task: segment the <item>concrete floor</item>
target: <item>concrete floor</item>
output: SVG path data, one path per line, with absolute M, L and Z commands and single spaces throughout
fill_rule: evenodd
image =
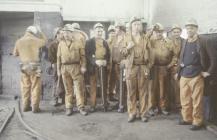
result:
M 127 123 L 127 113 L 121 114 L 114 112 L 98 112 L 91 114 L 87 116 L 81 116 L 80 114 L 76 113 L 69 117 L 64 115 L 64 106 L 56 108 L 50 106 L 48 102 L 44 102 L 41 107 L 42 111 L 40 114 L 33 114 L 30 112 L 24 113 L 23 117 L 26 122 L 33 128 L 46 137 L 50 140 L 115 140 L 216 140 L 217 136 L 204 129 L 199 131 L 193 132 L 189 130 L 189 126 L 181 126 L 177 125 L 177 121 L 180 115 L 174 114 L 167 117 L 161 116 L 157 116 L 151 119 L 148 123 L 144 123 L 138 120 L 133 123 Z M 2 140 L 30 140 L 30 137 L 23 133 L 24 127 L 19 123 L 16 114 L 13 118 L 0 138 Z M 0 100 L 0 104 L 8 105 L 13 107 L 15 105 L 13 101 Z

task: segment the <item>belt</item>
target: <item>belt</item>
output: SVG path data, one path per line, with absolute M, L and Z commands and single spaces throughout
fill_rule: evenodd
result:
M 60 63 L 63 65 L 71 65 L 76 64 L 80 64 L 80 62 L 71 62 L 69 63 Z
M 184 67 L 188 68 L 197 67 L 201 65 L 186 65 L 186 67 L 183 63 L 183 66 L 181 63 L 181 67 L 184 68 Z
M 119 63 L 117 62 L 112 62 L 116 65 L 120 65 L 120 61 Z
M 146 65 L 148 64 L 142 63 L 133 63 L 133 65 Z
M 33 65 L 38 66 L 39 65 L 40 67 L 40 62 L 21 62 L 20 65 Z

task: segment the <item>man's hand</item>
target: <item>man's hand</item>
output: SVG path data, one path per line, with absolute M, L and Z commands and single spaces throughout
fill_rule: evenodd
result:
M 134 47 L 135 43 L 132 41 L 130 41 L 127 47 L 127 49 L 130 49 Z
M 178 74 L 177 72 L 174 76 L 174 79 L 177 80 L 178 80 Z
M 100 66 L 98 67 L 102 66 L 102 64 L 101 60 L 96 60 L 95 62 L 97 66 Z
M 95 62 L 97 66 L 101 67 L 102 66 L 106 66 L 107 64 L 106 60 L 96 60 Z
M 106 60 L 102 60 L 102 64 L 104 65 L 101 66 L 106 66 L 107 65 L 107 61 Z
M 201 75 L 205 78 L 211 75 L 209 74 L 211 73 L 206 72 L 201 72 Z
M 81 73 L 83 74 L 87 71 L 85 67 L 81 67 Z

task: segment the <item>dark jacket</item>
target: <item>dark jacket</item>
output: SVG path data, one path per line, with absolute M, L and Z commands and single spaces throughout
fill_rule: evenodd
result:
M 213 38 L 208 35 L 203 35 L 201 40 L 202 45 L 206 47 L 201 48 L 204 50 L 201 51 L 204 62 L 202 62 L 204 66 L 204 71 L 206 71 L 212 75 L 217 75 L 217 42 L 216 38 Z
M 206 47 L 204 43 L 203 44 L 204 40 L 200 37 L 199 36 L 197 41 L 198 42 L 196 42 L 198 46 L 197 47 L 197 52 L 199 53 L 200 57 L 200 62 L 202 69 L 202 71 L 204 71 L 206 64 L 207 63 L 205 59 L 207 57 L 205 56 L 204 55 L 205 47 Z M 184 54 L 186 46 L 187 40 L 184 40 L 182 44 L 180 55 L 180 58 L 178 66 L 178 76 L 180 79 L 181 74 L 180 76 L 183 67 L 181 67 L 182 61 L 183 63 Z
M 93 74 L 95 73 L 96 64 L 95 63 L 95 56 L 94 58 L 95 54 L 96 48 L 95 38 L 92 38 L 86 41 L 85 49 L 85 53 L 87 62 L 87 70 L 88 74 L 92 75 Z M 106 50 L 106 54 L 104 59 L 107 61 L 107 65 L 109 63 L 110 57 L 110 52 L 109 47 L 106 41 L 104 39 L 103 41 L 103 46 L 104 46 Z
M 217 34 L 210 34 L 208 35 L 202 35 L 203 39 L 203 43 L 205 47 L 203 49 L 203 60 L 207 63 L 204 63 L 204 71 L 206 71 L 210 73 L 211 75 L 205 78 L 205 86 L 204 91 L 205 95 L 215 95 L 216 93 L 216 91 L 214 90 L 217 85 Z
M 48 60 L 51 62 L 49 63 L 55 64 L 53 63 L 57 63 L 57 51 L 59 43 L 60 42 L 58 42 L 55 40 L 54 40 L 51 42 L 50 43 L 48 46 Z

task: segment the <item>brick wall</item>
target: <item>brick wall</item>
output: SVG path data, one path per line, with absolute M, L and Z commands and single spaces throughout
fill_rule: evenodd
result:
M 53 29 L 58 26 L 62 25 L 62 19 L 60 15 L 60 13 L 39 13 L 41 12 L 35 13 L 21 13 L 17 12 L 19 13 L 0 13 L 1 16 L 0 21 L 0 37 L 1 59 L 1 85 L 0 83 L 1 89 L 1 93 L 7 95 L 19 95 L 20 93 L 20 81 L 19 60 L 16 58 L 10 55 L 10 54 L 13 50 L 16 40 L 22 36 L 29 25 L 36 24 L 40 24 L 41 27 L 43 31 L 47 35 L 48 39 L 52 38 L 53 34 Z M 47 60 L 47 51 L 46 47 L 43 51 L 42 65 L 43 73 L 43 91 L 44 99 L 48 99 L 51 97 L 52 85 L 52 76 L 48 74 L 47 70 L 50 65 L 48 61 Z

